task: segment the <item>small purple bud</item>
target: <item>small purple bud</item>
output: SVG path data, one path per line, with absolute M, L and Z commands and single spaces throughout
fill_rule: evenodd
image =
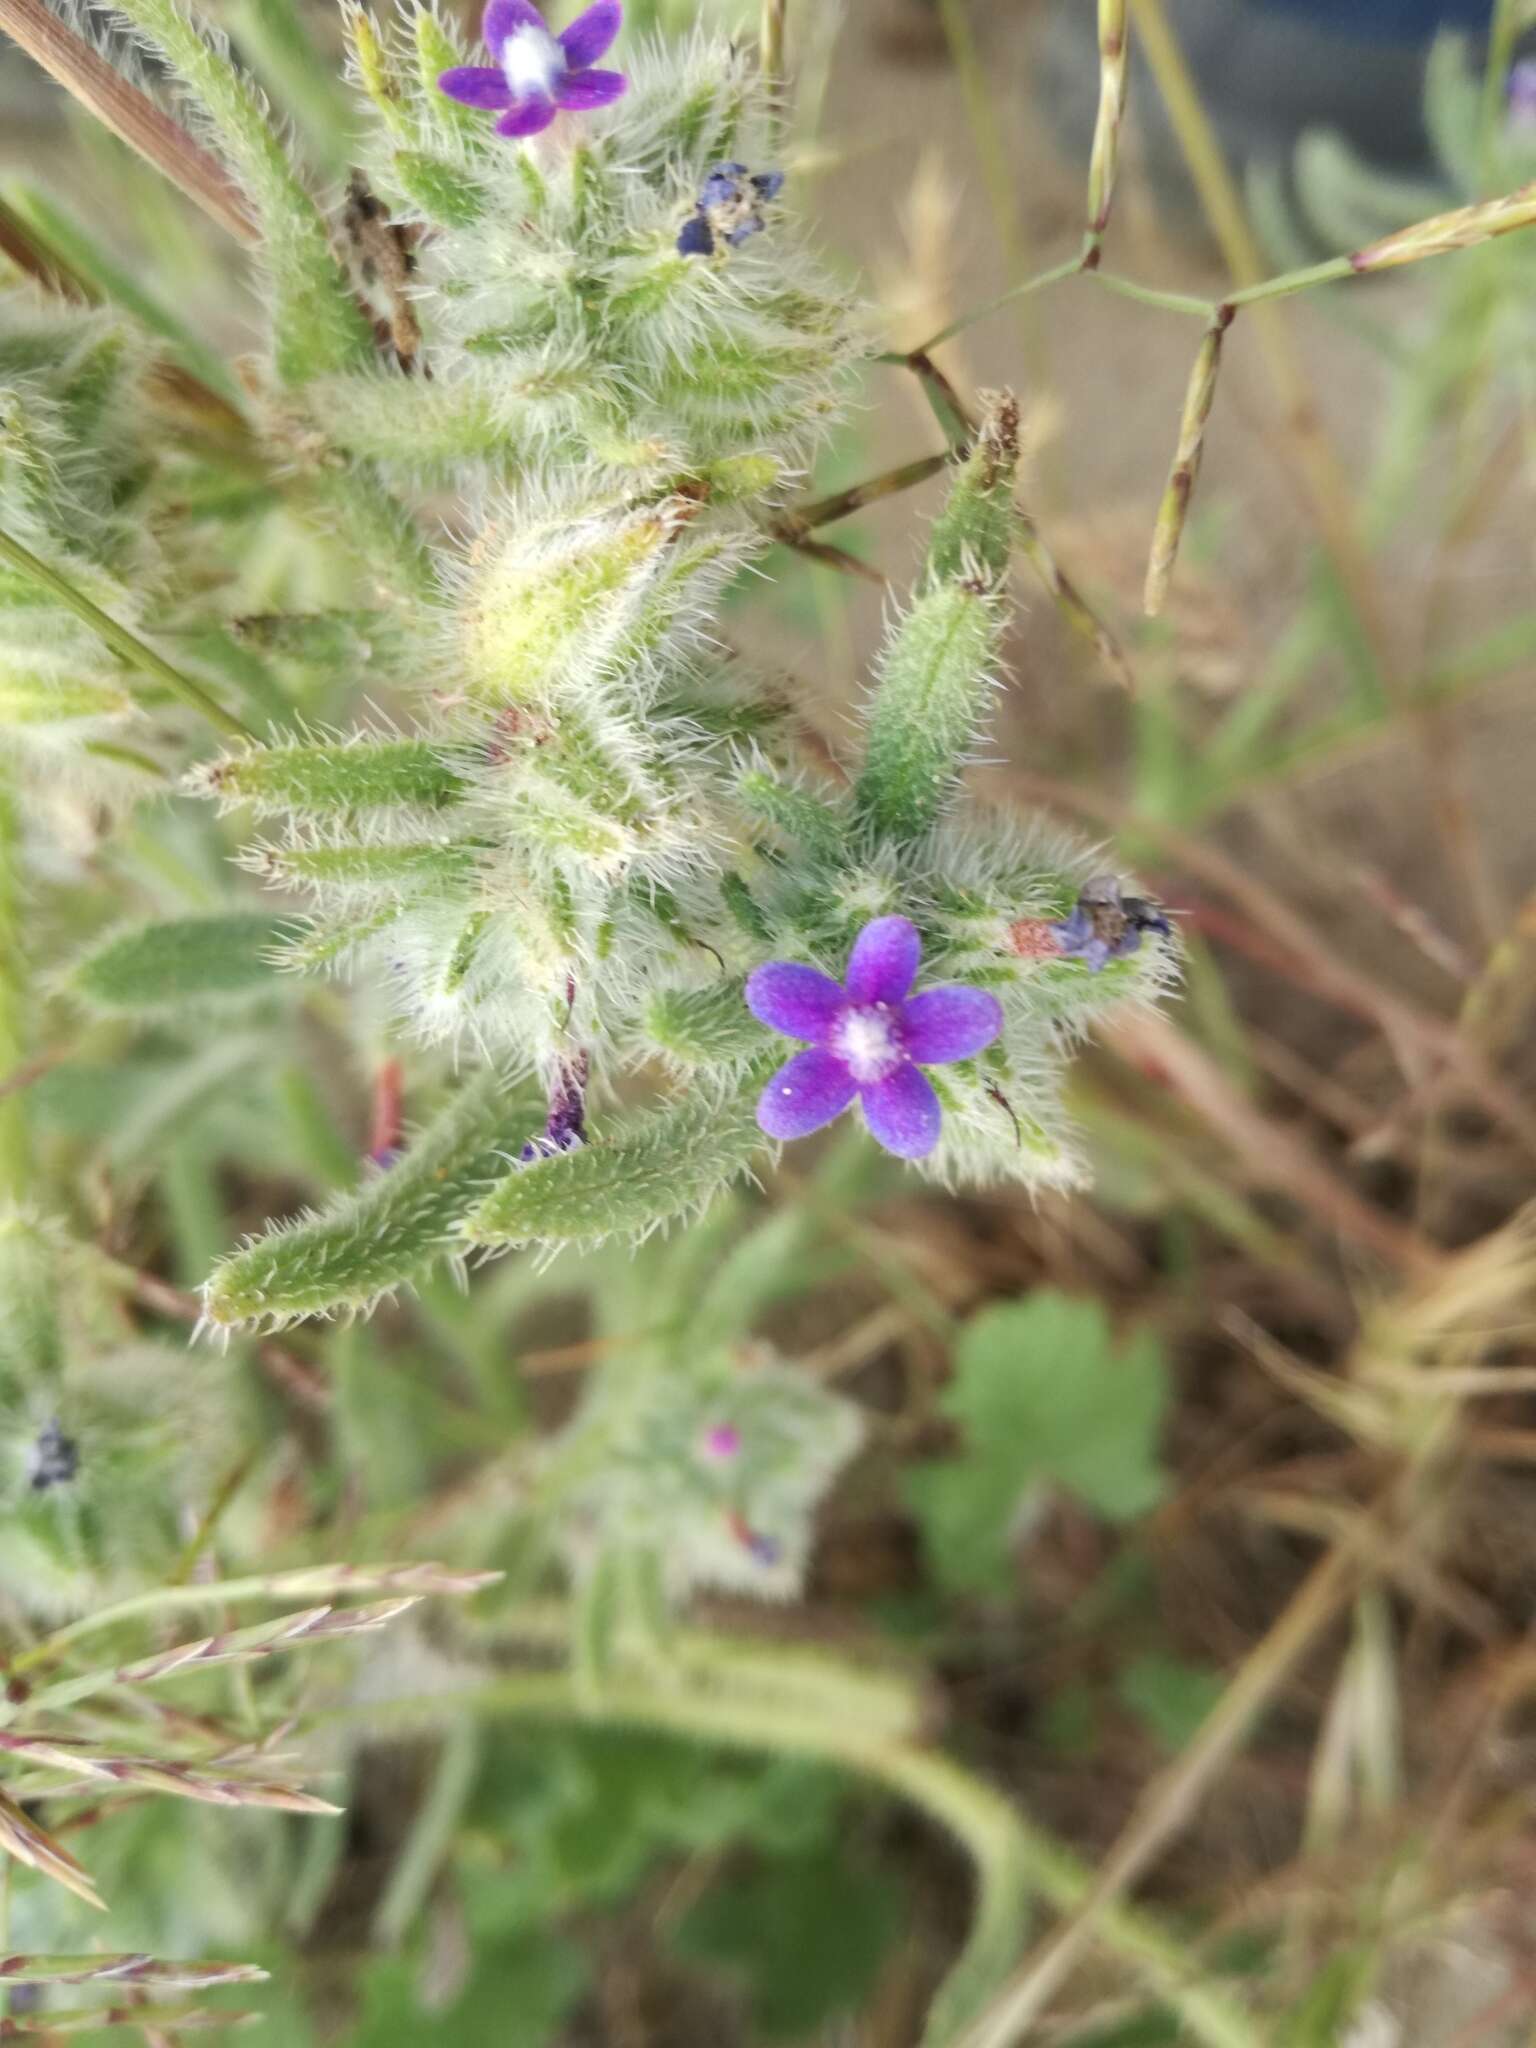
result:
M 584 1051 L 571 1059 L 564 1061 L 551 1091 L 545 1130 L 541 1137 L 529 1140 L 518 1155 L 525 1164 L 555 1154 L 580 1148 L 585 1142 L 586 1091 L 589 1075 L 589 1055 Z
M 702 1444 L 702 1452 L 705 1458 L 713 1462 L 727 1462 L 736 1458 L 740 1453 L 742 1442 L 740 1431 L 731 1424 L 717 1424 L 710 1427 L 705 1433 Z
M 778 1563 L 782 1555 L 781 1546 L 774 1538 L 754 1529 L 739 1512 L 732 1512 L 726 1519 L 736 1541 L 758 1562 L 767 1567 Z

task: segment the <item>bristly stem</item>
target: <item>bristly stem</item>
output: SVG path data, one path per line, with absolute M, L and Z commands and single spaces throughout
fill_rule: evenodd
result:
M 130 630 L 113 619 L 82 592 L 6 532 L 0 531 L 0 556 L 83 621 L 125 662 L 158 680 L 173 695 L 197 711 L 222 732 L 244 738 L 253 737 L 247 727 L 213 698 L 196 680 L 180 672 Z
M 1025 1932 L 1031 1900 L 1038 1895 L 1063 1912 L 1073 1912 L 1091 1896 L 1091 1872 L 1047 1832 L 1024 1819 L 1001 1794 L 941 1753 L 910 1741 L 873 1739 L 857 1713 L 839 1713 L 831 1692 L 814 1707 L 785 1695 L 769 1696 L 732 1677 L 730 1654 L 722 1650 L 713 1659 L 713 1683 L 708 1691 L 624 1673 L 609 1680 L 595 1699 L 583 1695 L 568 1671 L 521 1674 L 435 1698 L 342 1709 L 321 1718 L 375 1724 L 431 1719 L 444 1713 L 565 1721 L 596 1720 L 607 1725 L 647 1728 L 719 1746 L 819 1758 L 873 1782 L 914 1805 L 962 1845 L 975 1867 L 977 1889 L 969 1940 L 936 1995 L 924 2038 L 927 2048 L 949 2048 L 1006 1975 Z M 1136 1910 L 1114 1904 L 1095 1920 L 1098 1936 L 1179 2011 L 1190 2034 L 1214 2048 L 1259 2048 L 1261 2036 L 1254 2022 L 1201 1972 L 1178 1942 Z
M 26 1052 L 26 964 L 23 949 L 24 912 L 21 897 L 20 826 L 15 795 L 8 779 L 0 780 L 0 1071 L 10 1074 L 22 1066 Z M 29 1182 L 29 1151 L 26 1104 L 19 1090 L 0 1097 L 0 1196 L 17 1201 L 25 1196 Z
M 0 0 L 0 28 L 76 99 L 162 173 L 237 240 L 250 245 L 258 240 L 257 226 L 245 196 L 214 157 L 67 26 L 40 0 Z

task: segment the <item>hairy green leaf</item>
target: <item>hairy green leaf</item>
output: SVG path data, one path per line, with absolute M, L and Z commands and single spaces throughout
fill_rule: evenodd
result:
M 583 1243 L 623 1235 L 638 1236 L 704 1205 L 740 1174 L 765 1143 L 753 1113 L 760 1081 L 721 1101 L 691 1098 L 620 1125 L 612 1136 L 598 1136 L 584 1147 L 517 1167 L 465 1218 L 464 1235 L 470 1243 L 499 1245 Z
M 277 1326 L 308 1316 L 366 1312 L 385 1294 L 412 1281 L 463 1246 L 457 1227 L 526 1136 L 537 1114 L 527 1096 L 510 1095 L 494 1071 L 462 1090 L 395 1164 L 375 1174 L 357 1190 L 335 1198 L 321 1211 L 278 1226 L 216 1266 L 205 1287 L 205 1315 L 218 1328 L 254 1323 Z
M 272 958 L 283 934 L 283 921 L 270 915 L 230 914 L 156 922 L 112 933 L 74 965 L 67 982 L 72 993 L 94 1010 L 113 1015 L 151 1015 L 173 1012 L 188 1004 L 217 1003 L 281 990 L 284 985 Z

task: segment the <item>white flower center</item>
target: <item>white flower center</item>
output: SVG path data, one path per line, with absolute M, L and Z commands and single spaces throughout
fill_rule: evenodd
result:
M 881 1081 L 900 1065 L 905 1056 L 894 1017 L 888 1005 L 878 1004 L 870 1007 L 850 1007 L 841 1016 L 832 1035 L 832 1047 L 846 1065 L 854 1080 L 862 1086 Z
M 501 67 L 511 92 L 519 99 L 534 96 L 552 99 L 555 87 L 567 69 L 565 54 L 555 37 L 545 28 L 529 23 L 514 31 L 501 47 Z

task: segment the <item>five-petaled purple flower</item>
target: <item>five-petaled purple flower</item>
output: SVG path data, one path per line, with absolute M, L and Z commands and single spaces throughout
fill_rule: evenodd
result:
M 1112 959 L 1128 957 L 1139 949 L 1143 933 L 1153 931 L 1170 937 L 1173 929 L 1167 917 L 1154 905 L 1139 897 L 1124 895 L 1115 876 L 1098 876 L 1085 884 L 1069 917 L 1051 927 L 1063 955 L 1081 958 L 1092 973 L 1097 973 Z
M 828 1124 L 858 1097 L 871 1134 L 890 1153 L 915 1160 L 931 1152 L 940 1136 L 941 1108 L 933 1086 L 919 1068 L 970 1058 L 992 1043 L 1004 1026 L 998 999 L 984 990 L 957 985 L 910 994 L 921 956 L 920 934 L 905 916 L 885 916 L 866 925 L 853 946 L 843 986 L 813 967 L 784 961 L 766 964 L 750 976 L 745 995 L 752 1014 L 777 1032 L 810 1043 L 775 1074 L 758 1102 L 758 1123 L 769 1137 L 783 1141 L 803 1137 Z
M 775 170 L 750 175 L 745 164 L 723 161 L 712 168 L 700 187 L 697 204 L 678 234 L 676 246 L 681 255 L 713 256 L 720 243 L 736 248 L 767 226 L 761 208 L 775 198 L 784 184 L 784 173 Z
M 468 106 L 500 112 L 496 133 L 515 138 L 531 136 L 549 127 L 559 110 L 586 111 L 609 105 L 625 91 L 628 82 L 621 72 L 591 68 L 613 43 L 622 21 L 622 0 L 597 0 L 558 36 L 551 33 L 532 0 L 488 0 L 481 30 L 495 66 L 459 66 L 440 73 L 437 85 L 446 95 Z

